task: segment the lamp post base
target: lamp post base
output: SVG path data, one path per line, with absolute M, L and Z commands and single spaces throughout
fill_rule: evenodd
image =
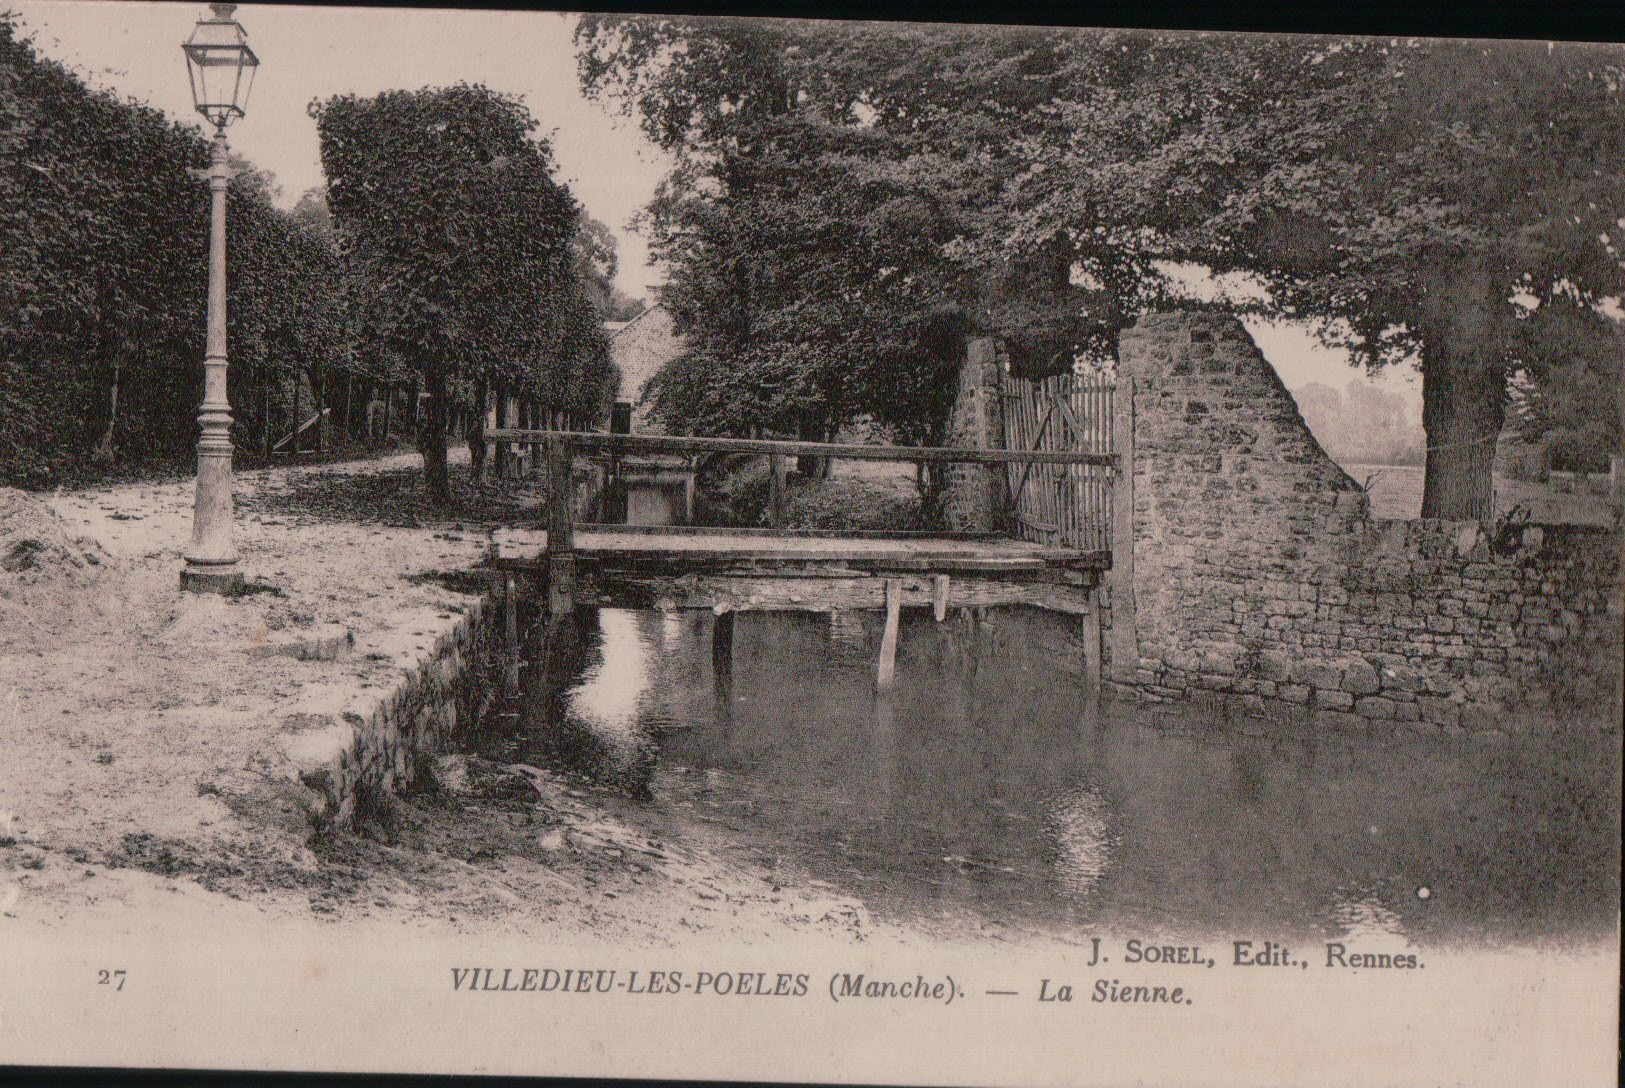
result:
M 233 566 L 225 569 L 212 569 L 208 568 L 196 569 L 189 567 L 183 569 L 180 574 L 180 587 L 184 592 L 214 593 L 226 596 L 236 596 L 241 594 L 245 583 L 244 574 Z

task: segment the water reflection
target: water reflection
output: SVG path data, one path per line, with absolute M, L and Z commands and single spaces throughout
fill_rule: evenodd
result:
M 1090 787 L 1079 786 L 1057 798 L 1050 806 L 1053 834 L 1057 844 L 1056 877 L 1072 895 L 1082 898 L 1091 892 L 1110 863 L 1111 847 L 1107 822 L 1107 808 L 1099 792 Z
M 651 648 L 640 629 L 637 614 L 623 610 L 607 609 L 598 614 L 599 653 L 565 695 L 568 714 L 617 751 L 631 753 L 638 749 L 644 737 L 643 718 L 644 703 L 651 686 Z
M 506 756 L 557 763 L 727 829 L 746 848 L 793 862 L 894 917 L 974 916 L 996 924 L 1078 935 L 1083 931 L 1272 937 L 1387 935 L 1411 940 L 1496 942 L 1611 931 L 1618 910 L 1618 738 L 1602 738 L 1570 753 L 1417 741 L 1400 744 L 1296 734 L 1247 735 L 1188 708 L 1153 718 L 1144 708 L 1091 704 L 1036 653 L 1023 653 L 1008 621 L 932 623 L 928 615 L 905 614 L 895 689 L 883 700 L 873 692 L 880 619 L 863 614 L 742 614 L 735 620 L 731 676 L 719 676 L 711 654 L 714 616 L 606 611 L 585 615 L 580 656 L 549 680 L 530 669 L 520 735 L 508 738 Z

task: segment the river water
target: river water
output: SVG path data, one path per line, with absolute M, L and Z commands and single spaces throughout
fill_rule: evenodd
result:
M 901 922 L 953 921 L 1064 937 L 1092 933 L 1316 939 L 1344 934 L 1386 934 L 1424 944 L 1542 943 L 1611 933 L 1619 912 L 1618 734 L 1527 745 L 1318 736 L 1302 728 L 1222 720 L 1209 711 L 1093 702 L 1044 655 L 1027 651 L 1010 614 L 933 622 L 928 613 L 904 613 L 895 689 L 883 698 L 873 690 L 881 617 L 870 614 L 741 613 L 736 620 L 731 671 L 713 668 L 710 614 L 606 610 L 584 614 L 582 638 L 545 668 L 530 668 L 518 724 L 492 755 L 550 764 L 670 817 L 720 828 L 746 856 L 795 869 L 862 900 L 871 911 Z

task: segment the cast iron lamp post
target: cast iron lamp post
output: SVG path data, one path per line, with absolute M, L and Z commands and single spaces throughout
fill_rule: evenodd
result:
M 200 407 L 193 537 L 180 578 L 182 590 L 232 594 L 244 582 L 233 540 L 232 415 L 227 395 L 225 230 L 227 187 L 234 172 L 228 163 L 225 130 L 231 120 L 242 117 L 258 62 L 240 25 L 232 17 L 235 3 L 212 3 L 212 17 L 199 20 L 190 39 L 183 45 L 196 109 L 215 126 L 210 166 L 203 172 L 212 190 L 204 396 Z

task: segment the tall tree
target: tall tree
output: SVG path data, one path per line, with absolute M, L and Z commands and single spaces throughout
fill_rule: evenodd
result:
M 1105 353 L 1137 315 L 1180 295 L 1168 272 L 1179 261 L 1258 276 L 1269 290 L 1253 308 L 1318 323 L 1325 337 L 1368 366 L 1419 365 L 1424 381 L 1427 516 L 1488 517 L 1492 510 L 1490 465 L 1511 372 L 1555 376 L 1567 351 L 1603 351 L 1613 338 L 1600 306 L 1621 292 L 1617 236 L 1622 207 L 1621 52 L 1617 47 L 1190 34 L 593 17 L 579 27 L 583 86 L 619 98 L 651 137 L 679 154 L 670 189 L 651 209 L 651 222 L 678 228 L 655 248 L 676 268 L 708 254 L 709 272 L 675 276 L 674 289 L 710 284 L 698 311 L 707 328 L 759 336 L 763 283 L 783 283 L 779 254 L 760 247 L 760 230 L 731 226 L 725 207 L 742 199 L 740 164 L 794 147 L 798 163 L 838 161 L 817 148 L 838 144 L 780 136 L 787 123 L 868 135 L 872 162 L 926 181 L 920 190 L 942 214 L 943 235 L 923 238 L 935 259 L 916 266 L 971 323 L 1011 338 L 1018 367 L 1060 369 L 1074 352 Z M 709 383 L 732 377 L 732 393 L 772 391 L 779 372 L 729 371 L 727 358 L 747 358 L 731 344 L 702 368 Z M 715 222 L 673 214 L 685 202 L 713 208 Z M 766 312 L 811 329 L 798 307 L 777 305 Z M 885 239 L 907 254 L 909 238 Z M 1605 356 L 1589 369 L 1612 372 Z
M 476 377 L 560 405 L 602 399 L 596 384 L 607 380 L 607 347 L 585 295 L 574 241 L 580 221 L 579 204 L 555 178 L 551 146 L 534 135 L 537 123 L 520 100 L 475 84 L 384 93 L 374 97 L 338 96 L 310 107 L 318 125 L 329 204 L 342 238 L 375 285 L 369 296 L 370 322 L 387 346 L 419 369 L 429 400 L 419 439 L 427 487 L 439 499 L 449 498 L 445 445 L 453 380 Z
M 1167 38 L 1147 55 L 1160 63 L 1110 78 L 1111 95 L 1072 94 L 1058 107 L 1068 139 L 1036 148 L 1031 168 L 1013 189 L 1028 234 L 1074 236 L 1105 219 L 1127 228 L 1139 222 L 1148 255 L 1257 274 L 1269 288 L 1264 307 L 1277 315 L 1318 319 L 1324 336 L 1373 368 L 1412 362 L 1422 371 L 1427 452 L 1423 516 L 1485 519 L 1493 514 L 1492 462 L 1513 371 L 1544 375 L 1564 352 L 1609 343 L 1608 335 L 1539 336 L 1534 329 L 1576 323 L 1606 327 L 1599 305 L 1621 291 L 1620 264 L 1609 243 L 1625 205 L 1625 113 L 1621 113 L 1621 49 L 1556 44 L 1303 39 L 1265 50 L 1256 41 Z
M 966 270 L 949 249 L 993 174 L 969 138 L 941 153 L 915 122 L 916 88 L 886 67 L 893 59 L 924 79 L 932 66 L 900 40 L 892 53 L 875 55 L 873 28 L 786 22 L 585 16 L 577 30 L 583 86 L 638 118 L 646 134 L 674 154 L 676 165 L 644 217 L 653 249 L 667 267 L 665 294 L 690 349 L 652 383 L 655 408 L 671 426 L 730 432 L 759 428 L 822 437 L 852 419 L 868 415 L 908 441 L 941 440 L 964 334 L 973 325 Z M 1016 58 L 1042 37 L 1033 33 L 1003 47 Z
M 669 265 L 668 293 L 695 349 L 656 386 L 669 415 L 715 423 L 720 406 L 767 420 L 799 400 L 837 420 L 865 413 L 918 441 L 938 437 L 948 409 L 959 342 L 973 330 L 1005 338 L 1015 369 L 1035 374 L 1065 370 L 1077 354 L 1110 355 L 1119 331 L 1174 293 L 1164 267 L 1170 230 L 1209 214 L 1197 177 L 1169 177 L 1160 143 L 1185 117 L 1200 117 L 1212 103 L 1186 86 L 1212 44 L 1188 37 L 1016 28 L 762 22 L 602 16 L 584 18 L 578 30 L 582 81 L 589 92 L 616 98 L 678 162 L 648 214 L 655 250 Z M 1113 141 L 1149 163 L 1093 184 L 1069 204 L 1051 198 L 1095 144 Z M 1246 80 L 1257 57 L 1304 47 L 1268 42 L 1204 75 L 1210 88 Z M 1269 110 L 1262 95 L 1238 96 L 1238 110 L 1255 119 Z M 1066 106 L 1088 102 L 1092 128 Z

